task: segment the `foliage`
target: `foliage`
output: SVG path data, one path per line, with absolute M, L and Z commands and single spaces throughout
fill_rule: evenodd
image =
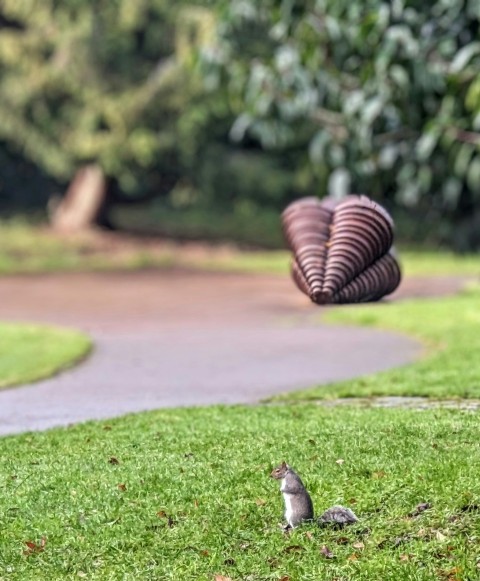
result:
M 6 387 L 14 385 L 28 383 L 49 377 L 62 370 L 72 366 L 87 355 L 91 348 L 91 341 L 84 335 L 76 331 L 33 325 L 0 324 L 0 389 Z
M 179 176 L 176 124 L 187 102 L 189 91 L 194 91 L 183 65 L 188 58 L 188 45 L 180 31 L 176 37 L 174 25 L 183 3 L 175 3 L 175 8 L 165 0 L 130 2 L 126 0 L 102 1 L 93 5 L 87 2 L 60 3 L 50 0 L 32 3 L 25 0 L 4 0 L 1 5 L 0 68 L 2 83 L 0 90 L 0 138 L 59 182 L 66 183 L 80 165 L 93 160 L 100 164 L 107 175 L 116 181 L 123 192 L 131 195 L 154 189 L 161 192 Z M 198 8 L 183 15 L 184 25 L 208 22 Z M 196 41 L 201 44 L 201 34 Z
M 480 452 L 477 414 L 444 411 L 322 409 L 315 405 L 288 407 L 220 407 L 161 411 L 64 429 L 0 439 L 2 474 L 0 571 L 9 580 L 33 581 L 84 578 L 92 580 L 143 579 L 219 581 L 221 575 L 231 580 L 340 579 L 400 581 L 443 578 L 476 579 L 478 571 L 478 523 Z M 311 493 L 317 512 L 339 502 L 353 508 L 361 520 L 359 526 L 341 531 L 320 529 L 314 524 L 302 526 L 286 536 L 279 528 L 283 507 L 277 482 L 269 478 L 269 470 L 284 458 L 299 471 Z M 430 502 L 431 508 L 413 517 L 417 504 Z M 320 550 L 326 545 L 335 557 L 327 559 Z
M 437 299 L 404 301 L 393 304 L 354 306 L 332 310 L 327 316 L 328 322 L 371 326 L 406 333 L 421 340 L 428 350 L 424 357 L 413 365 L 347 382 L 318 387 L 288 395 L 288 399 L 300 400 L 320 398 L 393 395 L 398 396 L 423 396 L 435 398 L 480 398 L 480 367 L 477 354 L 480 346 L 478 303 L 480 296 L 480 289 L 473 287 L 459 296 Z
M 254 143 L 283 157 L 288 152 L 301 151 L 295 172 L 298 189 L 343 195 L 354 189 L 382 200 L 415 209 L 430 221 L 448 217 L 455 228 L 462 222 L 462 230 L 439 232 L 439 238 L 454 234 L 459 248 L 479 245 L 477 212 L 471 216 L 480 197 L 480 44 L 478 35 L 480 8 L 475 0 L 457 3 L 440 0 L 425 3 L 412 0 L 353 2 L 346 0 L 267 0 L 263 2 L 245 0 L 241 2 L 224 1 L 221 16 L 221 38 L 218 49 L 205 59 L 209 81 L 220 91 L 226 85 L 228 98 L 237 117 L 230 135 L 240 143 Z M 470 219 L 468 228 L 461 218 Z

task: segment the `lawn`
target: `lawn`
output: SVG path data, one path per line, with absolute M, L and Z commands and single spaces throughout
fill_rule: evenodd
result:
M 371 305 L 353 306 L 329 309 L 325 318 L 329 323 L 371 326 L 407 334 L 420 340 L 425 345 L 424 356 L 415 364 L 350 381 L 299 391 L 279 398 L 292 400 L 321 399 L 337 397 L 399 395 L 439 398 L 480 398 L 480 287 L 470 287 L 458 296 L 438 299 L 403 301 Z
M 480 532 L 480 444 L 477 414 L 455 411 L 413 411 L 345 408 L 340 411 L 302 403 L 296 406 L 218 407 L 162 411 L 46 432 L 1 439 L 0 552 L 0 579 L 27 581 L 85 578 L 91 580 L 224 580 L 277 581 L 468 580 L 478 579 L 480 563 L 478 540 Z M 318 512 L 338 502 L 352 507 L 360 518 L 358 526 L 342 531 L 320 529 L 314 524 L 305 525 L 286 535 L 279 530 L 283 508 L 277 482 L 269 478 L 270 469 L 284 458 L 299 471 L 309 489 Z M 415 507 L 426 502 L 432 507 L 415 516 Z M 321 552 L 324 546 L 335 556 L 329 559 Z
M 417 337 L 425 344 L 425 355 L 416 364 L 378 375 L 290 395 L 291 404 L 174 409 L 128 416 L 107 422 L 92 422 L 79 426 L 0 439 L 0 530 L 0 580 L 33 581 L 82 578 L 90 580 L 309 581 L 425 581 L 429 580 L 462 581 L 480 579 L 480 484 L 479 414 L 458 410 L 428 410 L 374 409 L 359 407 L 326 408 L 306 400 L 355 395 L 426 395 L 432 397 L 480 397 L 480 290 L 473 287 L 457 297 L 328 309 L 325 315 L 330 322 L 378 326 Z M 273 466 L 285 459 L 297 469 L 308 486 L 318 513 L 337 502 L 352 507 L 361 520 L 357 526 L 342 531 L 326 530 L 309 523 L 286 536 L 279 529 L 283 507 L 277 483 L 267 476 Z M 445 255 L 424 262 L 417 253 L 408 268 L 433 274 L 478 272 L 474 259 L 454 260 Z M 244 270 L 286 272 L 286 254 L 256 253 L 225 261 Z M 24 370 L 25 352 L 10 367 Z M 428 503 L 427 511 L 414 511 L 420 503 Z M 18 346 L 28 348 L 28 342 L 19 341 Z M 36 345 L 33 356 L 43 352 Z M 42 348 L 54 343 L 43 340 Z
M 183 244 L 153 238 L 135 238 L 113 233 L 91 233 L 67 236 L 60 236 L 43 227 L 33 225 L 20 219 L 0 222 L 0 274 L 33 273 L 64 271 L 107 270 L 133 270 L 147 268 L 164 268 L 181 267 L 211 270 L 232 271 L 288 275 L 290 255 L 287 251 L 241 251 L 230 245 L 213 246 L 195 243 Z M 480 257 L 476 255 L 456 255 L 452 253 L 421 250 L 400 250 L 400 258 L 405 275 L 478 275 L 480 271 Z
M 34 325 L 0 324 L 0 389 L 6 387 L 18 384 L 27 383 L 46 378 L 72 365 L 85 357 L 91 349 L 91 342 L 84 334 L 75 331 Z

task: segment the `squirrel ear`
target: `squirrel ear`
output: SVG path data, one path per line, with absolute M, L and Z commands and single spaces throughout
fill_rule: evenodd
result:
M 287 468 L 288 466 L 286 462 L 284 461 L 283 461 L 281 466 L 283 467 L 281 468 Z

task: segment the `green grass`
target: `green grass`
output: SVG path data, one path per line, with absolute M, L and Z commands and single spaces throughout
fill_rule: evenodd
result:
M 396 395 L 394 396 L 425 396 L 435 398 L 480 398 L 480 292 L 478 288 L 471 287 L 458 296 L 425 300 L 414 300 L 364 306 L 353 306 L 329 309 L 325 318 L 330 323 L 368 326 L 396 331 L 419 339 L 425 346 L 423 357 L 412 365 L 353 380 L 296 392 L 278 398 L 292 400 L 321 399 L 339 397 Z
M 458 255 L 444 251 L 408 250 L 402 251 L 400 247 L 399 256 L 404 276 L 440 276 L 444 275 L 457 276 L 480 276 L 480 255 Z M 202 266 L 223 270 L 233 270 L 258 273 L 270 273 L 285 274 L 289 273 L 290 253 L 285 251 L 245 251 L 233 256 L 215 257 L 209 260 L 204 260 Z
M 169 268 L 176 266 L 199 269 L 287 275 L 289 270 L 290 254 L 285 251 L 240 251 L 230 247 L 203 249 L 200 253 L 187 246 L 177 245 L 159 240 L 134 239 L 119 235 L 82 235 L 63 237 L 54 234 L 47 229 L 33 225 L 20 219 L 0 222 L 0 274 L 98 270 L 136 270 L 144 268 Z M 404 273 L 408 276 L 452 275 L 475 276 L 480 275 L 480 255 L 456 255 L 446 252 L 400 250 L 400 257 Z
M 478 579 L 478 537 L 480 533 L 480 445 L 478 415 L 457 411 L 423 411 L 344 409 L 340 411 L 312 405 L 293 406 L 205 408 L 162 411 L 74 427 L 1 439 L 0 506 L 0 579 L 31 581 L 84 578 L 91 580 L 133 580 L 144 579 L 213 581 L 218 574 L 237 581 L 386 580 Z M 351 506 L 360 518 L 359 526 L 342 531 L 322 530 L 312 523 L 285 535 L 278 528 L 284 510 L 277 482 L 267 476 L 274 465 L 285 458 L 302 474 L 318 512 L 338 502 Z M 420 502 L 431 502 L 432 508 L 415 518 L 408 516 Z M 327 560 L 319 551 L 325 544 L 336 556 Z
M 0 389 L 9 386 L 31 382 L 46 378 L 62 370 L 71 366 L 86 356 L 91 348 L 91 342 L 84 334 L 75 331 L 34 325 L 0 324 Z

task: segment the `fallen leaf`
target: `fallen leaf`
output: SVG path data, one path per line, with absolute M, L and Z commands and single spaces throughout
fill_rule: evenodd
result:
M 206 557 L 209 556 L 209 551 L 207 550 L 201 550 L 200 553 L 201 555 Z
M 260 498 L 259 498 L 255 500 L 255 504 L 258 506 L 264 506 L 266 503 L 266 501 Z
M 308 539 L 311 540 L 313 539 L 313 535 L 310 531 L 306 531 L 306 533 L 305 534 Z
M 349 504 L 356 504 L 357 502 L 358 501 L 354 498 L 350 498 L 348 501 Z
M 109 463 L 113 465 L 117 465 L 119 464 L 119 460 L 116 457 L 112 456 L 108 461 Z
M 432 504 L 428 502 L 424 502 L 417 505 L 415 509 L 410 513 L 409 512 L 409 516 L 413 517 L 417 517 L 418 516 L 425 511 L 431 508 Z
M 385 477 L 386 475 L 386 473 L 382 470 L 378 471 L 376 471 L 372 473 L 372 478 L 375 479 L 380 479 Z
M 291 581 L 291 578 L 288 576 L 284 576 L 280 578 L 279 581 Z
M 458 575 L 460 575 L 462 571 L 460 567 L 453 567 L 453 568 L 446 570 L 447 569 L 440 570 L 438 571 L 439 577 L 446 580 L 447 581 L 461 581 L 461 577 Z
M 167 516 L 166 512 L 162 510 L 162 511 L 157 512 L 156 515 L 160 518 L 167 518 Z
M 302 546 L 298 545 L 292 545 L 285 547 L 284 552 L 288 553 L 293 552 L 298 552 L 303 550 L 304 549 Z
M 341 459 L 337 459 L 336 462 L 338 465 L 342 465 L 345 462 L 344 459 L 340 458 Z
M 353 553 L 346 559 L 350 561 L 354 561 L 358 560 L 358 555 L 355 553 Z
M 352 546 L 356 549 L 362 549 L 362 551 L 365 547 L 364 543 L 360 541 L 352 544 Z
M 325 545 L 323 545 L 320 549 L 320 553 L 326 558 L 330 559 L 335 557 L 334 553 Z
M 44 551 L 46 544 L 46 538 L 42 537 L 39 543 L 38 543 L 31 541 L 26 541 L 25 544 L 28 548 L 23 551 L 23 554 L 27 556 Z
M 445 541 L 447 537 L 440 531 L 436 531 L 435 536 L 436 540 L 440 542 L 441 542 Z
M 411 557 L 407 554 L 404 554 L 400 555 L 400 560 L 403 561 L 408 561 L 410 558 Z
M 122 491 L 123 492 L 125 492 L 127 488 L 125 484 L 123 483 L 121 483 L 117 485 L 118 489 Z
M 216 580 L 214 581 L 231 581 L 233 580 L 229 577 L 223 576 L 224 575 L 220 575 L 216 574 L 214 579 Z

